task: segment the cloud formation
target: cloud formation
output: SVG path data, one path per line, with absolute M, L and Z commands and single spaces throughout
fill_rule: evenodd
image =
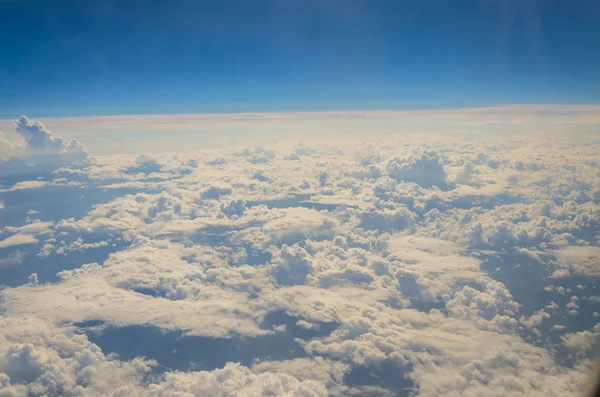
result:
M 46 164 L 60 166 L 68 164 L 72 162 L 80 162 L 86 160 L 88 155 L 81 143 L 74 139 L 69 141 L 55 135 L 44 127 L 40 122 L 28 119 L 25 115 L 14 121 L 16 132 L 22 136 L 26 144 L 25 155 L 26 161 L 31 161 L 35 164 L 42 165 Z
M 448 188 L 447 176 L 441 161 L 437 154 L 434 150 L 427 150 L 423 151 L 418 151 L 405 158 L 401 158 L 395 157 L 388 161 L 386 167 L 386 171 L 389 177 L 400 182 L 414 182 L 425 188 L 430 188 L 435 186 L 441 189 Z
M 44 180 L 25 179 L 0 192 L 3 214 L 14 214 L 0 233 L 0 277 L 20 275 L 0 292 L 0 394 L 17 395 L 312 396 L 413 395 L 417 396 L 578 395 L 592 366 L 590 352 L 597 341 L 600 304 L 596 290 L 600 184 L 597 159 L 598 143 L 584 134 L 536 136 L 487 134 L 454 136 L 372 133 L 370 143 L 353 144 L 350 135 L 338 145 L 307 140 L 174 154 L 88 156 L 85 167 L 79 167 L 78 146 L 59 139 L 35 122 L 19 119 L 32 152 L 48 152 L 69 168 Z M 77 201 L 84 201 L 93 188 L 98 200 L 77 209 L 63 196 L 64 217 L 19 201 L 76 183 Z M 523 108 L 443 113 L 445 117 L 459 119 L 461 126 L 480 127 L 482 114 L 493 119 L 525 117 Z M 176 338 L 178 346 L 223 346 L 216 361 L 170 350 L 169 338 Z M 133 355 L 121 342 L 133 334 Z M 235 120 L 243 123 L 258 116 L 246 115 Z M 341 115 L 321 115 L 322 119 L 335 120 Z M 399 115 L 377 114 L 382 121 Z M 156 336 L 145 338 L 147 330 L 156 330 Z M 163 356 L 157 346 L 169 347 Z
M 23 145 L 8 142 L 4 137 L 0 135 L 0 141 L 10 147 L 4 155 L 4 159 L 0 159 L 0 179 L 10 179 L 26 177 L 34 177 L 51 172 L 62 167 L 74 165 L 84 165 L 88 158 L 88 154 L 81 143 L 75 139 L 68 141 L 52 133 L 39 122 L 29 119 L 24 115 L 14 121 L 15 132 L 23 138 Z

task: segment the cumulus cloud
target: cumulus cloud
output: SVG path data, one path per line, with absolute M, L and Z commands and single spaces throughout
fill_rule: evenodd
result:
M 398 181 L 412 182 L 416 183 L 425 188 L 437 187 L 441 189 L 448 188 L 447 176 L 440 158 L 434 150 L 427 150 L 423 151 L 418 151 L 404 158 L 395 157 L 388 161 L 386 167 L 386 171 L 389 177 Z
M 461 170 L 458 174 L 456 178 L 456 184 L 463 184 L 467 185 L 473 183 L 473 176 L 479 173 L 475 168 L 473 164 L 469 161 L 466 161 Z
M 564 345 L 573 356 L 577 358 L 588 357 L 598 350 L 600 343 L 600 325 L 596 324 L 592 329 L 575 333 L 565 335 L 561 338 Z
M 108 198 L 52 223 L 27 220 L 52 215 L 18 208 L 15 198 L 53 187 L 55 180 L 33 189 L 35 177 L 0 192 L 6 212 L 20 210 L 24 218 L 0 233 L 0 272 L 23 274 L 22 282 L 0 290 L 0 394 L 28 395 L 309 396 L 396 395 L 403 392 L 419 396 L 494 395 L 576 395 L 591 367 L 590 354 L 598 334 L 597 253 L 598 202 L 597 145 L 583 136 L 558 139 L 478 135 L 476 140 L 464 137 L 373 135 L 371 146 L 339 141 L 340 148 L 317 144 L 279 145 L 172 155 L 96 157 L 76 174 L 96 181 L 107 180 Z M 142 358 L 170 337 L 231 344 L 219 366 L 184 372 L 171 371 L 160 355 L 155 361 Z M 59 139 L 33 121 L 19 121 L 30 152 L 49 152 L 69 165 L 78 164 L 78 146 Z M 157 338 L 140 344 L 133 357 L 111 355 L 103 337 L 138 328 L 157 330 Z M 423 149 L 402 156 L 411 146 Z
M 14 121 L 15 130 L 23 139 L 23 145 L 12 144 L 8 159 L 0 161 L 0 178 L 11 178 L 43 172 L 49 172 L 65 166 L 85 164 L 88 158 L 88 154 L 82 144 L 75 139 L 68 141 L 52 133 L 39 122 L 29 119 L 24 115 Z M 7 141 L 3 136 L 2 140 Z
M 211 186 L 205 190 L 200 196 L 204 199 L 218 199 L 222 196 L 228 195 L 231 194 L 232 190 L 230 187 L 226 186 Z
M 214 159 L 206 162 L 207 165 L 214 166 L 221 166 L 227 164 L 228 162 L 225 158 L 221 157 Z
M 253 313 L 243 286 L 227 287 L 227 283 L 235 285 L 244 282 L 243 277 L 231 279 L 222 286 L 210 285 L 213 278 L 219 279 L 219 271 L 212 271 L 210 277 L 203 273 L 210 264 L 199 265 L 184 260 L 194 254 L 178 244 L 152 243 L 137 240 L 133 249 L 115 254 L 102 265 L 91 263 L 76 269 L 58 273 L 59 282 L 52 284 L 44 284 L 37 287 L 25 286 L 4 291 L 4 307 L 8 312 L 16 314 L 24 310 L 51 321 L 75 323 L 102 318 L 108 324 L 120 325 L 151 325 L 170 330 L 184 329 L 191 334 L 219 337 L 225 337 L 231 333 L 242 335 L 258 335 L 267 333 L 256 324 L 261 313 Z M 160 300 L 136 291 L 140 289 L 152 290 L 164 298 Z M 101 295 L 105 304 L 100 304 L 97 298 Z M 247 313 L 241 318 L 237 317 L 243 312 Z
M 242 395 L 254 397 L 272 396 L 307 397 L 324 397 L 328 395 L 326 387 L 320 382 L 313 380 L 298 381 L 294 376 L 282 373 L 273 373 L 269 372 L 254 374 L 250 369 L 234 364 L 227 364 L 223 369 L 189 374 L 183 373 L 169 373 L 160 384 L 149 386 L 146 395 L 151 396 L 171 396 L 176 395 L 211 396 L 237 396 Z
M 476 281 L 482 290 L 477 289 L 470 286 L 465 286 L 454 294 L 452 298 L 447 302 L 446 306 L 451 315 L 461 318 L 473 320 L 479 328 L 493 330 L 504 333 L 514 331 L 518 324 L 516 319 L 514 318 L 519 311 L 520 305 L 514 301 L 512 296 L 506 287 L 502 284 L 486 278 L 481 278 Z
M 344 360 L 376 368 L 391 359 L 405 366 L 409 363 L 414 366 L 410 376 L 418 385 L 418 394 L 426 396 L 466 394 L 541 395 L 548 393 L 571 393 L 574 385 L 585 380 L 585 372 L 579 372 L 582 368 L 569 371 L 560 369 L 545 350 L 529 345 L 518 337 L 479 330 L 461 320 L 450 320 L 434 309 L 427 314 L 410 311 L 399 311 L 387 313 L 383 310 L 375 311 L 374 309 L 347 321 L 328 338 L 308 342 L 307 349 Z
M 273 275 L 277 281 L 278 284 L 285 285 L 303 284 L 306 280 L 307 276 L 312 272 L 313 268 L 309 254 L 302 248 L 296 245 L 291 247 L 284 245 L 279 253 L 279 257 L 273 261 L 274 266 Z
M 573 246 L 565 247 L 555 252 L 556 258 L 556 264 L 559 268 L 555 273 L 557 278 L 561 278 L 572 274 L 570 273 L 592 277 L 600 277 L 600 247 L 586 245 L 584 246 Z
M 280 372 L 292 375 L 301 380 L 316 380 L 326 385 L 336 385 L 341 381 L 349 369 L 349 366 L 340 362 L 326 360 L 321 357 L 316 357 L 312 358 L 301 358 L 292 360 L 276 361 L 267 361 L 259 363 L 251 368 L 255 373 L 274 372 Z
M 108 395 L 120 387 L 132 391 L 139 386 L 142 379 L 150 370 L 152 363 L 142 359 L 138 359 L 125 363 L 105 356 L 97 346 L 90 344 L 84 336 L 74 334 L 70 331 L 65 333 L 51 324 L 38 319 L 18 317 L 3 317 L 0 338 L 0 371 L 3 375 L 0 381 L 0 393 L 17 396 L 36 395 Z
M 236 216 L 241 217 L 247 209 L 245 200 L 235 200 L 226 205 L 221 204 L 221 210 L 226 216 L 231 217 Z
M 148 174 L 157 173 L 161 171 L 164 166 L 158 160 L 154 158 L 144 154 L 137 157 L 135 164 L 129 166 L 124 169 L 124 172 L 132 174 L 136 174 L 141 173 L 148 175 Z
M 360 226 L 366 229 L 385 231 L 394 230 L 401 230 L 411 226 L 415 217 L 413 213 L 403 206 L 399 205 L 399 209 L 380 210 L 372 207 L 367 209 L 360 214 Z
M 148 381 L 148 376 L 156 362 L 139 358 L 126 362 L 121 362 L 113 357 L 104 355 L 97 346 L 89 342 L 85 336 L 76 334 L 69 330 L 66 334 L 51 324 L 28 318 L 3 317 L 0 321 L 2 332 L 0 336 L 0 394 L 14 396 L 43 395 L 104 396 L 108 395 L 119 396 L 234 396 L 243 395 L 260 397 L 269 395 L 319 397 L 328 395 L 326 387 L 317 380 L 299 380 L 291 374 L 266 372 L 254 373 L 248 368 L 232 363 L 214 371 L 178 372 L 167 373 L 164 377 Z
M 258 146 L 252 149 L 247 148 L 242 151 L 233 154 L 238 157 L 245 158 L 249 162 L 253 164 L 258 164 L 267 163 L 275 158 L 275 153 L 273 150 L 269 150 L 265 149 L 261 146 Z
M 26 148 L 25 159 L 34 163 L 43 165 L 46 164 L 57 167 L 75 162 L 85 161 L 88 155 L 81 143 L 74 139 L 69 141 L 55 135 L 44 127 L 44 125 L 36 121 L 31 120 L 22 115 L 19 119 L 15 120 L 16 131 L 23 137 L 26 143 Z

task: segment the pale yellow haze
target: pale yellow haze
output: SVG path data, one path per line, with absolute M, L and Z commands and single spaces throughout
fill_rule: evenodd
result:
M 396 138 L 400 135 L 405 135 L 408 141 L 417 138 L 422 142 L 432 138 L 472 139 L 489 134 L 533 139 L 550 134 L 595 134 L 600 123 L 600 105 L 506 105 L 501 106 L 456 109 L 356 111 L 264 113 L 137 115 L 50 118 L 37 119 L 34 115 L 26 115 L 40 121 L 49 129 L 62 137 L 79 139 L 91 154 L 99 155 L 148 152 L 152 153 L 183 152 L 230 147 L 246 147 L 250 145 L 262 145 L 283 149 L 299 143 L 311 143 L 334 144 L 338 147 L 353 146 L 361 142 L 384 141 L 390 133 Z M 12 120 L 0 120 L 0 130 L 12 139 L 16 139 Z

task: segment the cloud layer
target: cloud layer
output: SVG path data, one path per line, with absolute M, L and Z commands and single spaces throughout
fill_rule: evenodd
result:
M 578 395 L 585 385 L 599 333 L 600 303 L 598 296 L 598 229 L 600 225 L 600 180 L 597 160 L 598 142 L 583 134 L 515 137 L 484 133 L 450 138 L 434 132 L 426 136 L 373 134 L 370 143 L 337 145 L 316 140 L 173 154 L 88 155 L 78 142 L 57 137 L 40 124 L 23 117 L 15 122 L 25 144 L 23 153 L 4 163 L 20 162 L 37 171 L 50 170 L 42 181 L 34 174 L 6 182 L 0 194 L 7 223 L 0 230 L 0 278 L 8 281 L 0 293 L 0 394 L 20 396 L 62 395 L 165 396 L 409 396 Z M 478 126 L 480 115 L 542 118 L 541 109 L 515 107 L 496 114 L 493 109 L 444 114 Z M 198 350 L 197 356 L 158 348 L 170 345 L 173 337 L 177 346 L 219 346 Z M 553 115 L 547 124 L 557 124 L 571 115 Z M 583 108 L 576 111 L 593 119 L 593 109 Z M 255 116 L 246 115 L 236 120 L 245 122 Z M 399 115 L 379 114 L 383 119 Z

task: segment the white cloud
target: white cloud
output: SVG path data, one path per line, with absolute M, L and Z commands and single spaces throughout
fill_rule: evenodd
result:
M 573 370 L 559 368 L 546 350 L 530 345 L 515 335 L 502 335 L 495 332 L 479 330 L 469 322 L 444 317 L 440 312 L 433 310 L 426 314 L 409 310 L 389 311 L 382 307 L 363 312 L 348 320 L 328 338 L 307 342 L 307 349 L 347 362 L 356 363 L 374 368 L 389 360 L 395 361 L 404 366 L 412 366 L 411 378 L 418 383 L 418 395 L 424 396 L 455 395 L 534 395 L 576 393 L 575 385 L 583 385 L 587 375 L 585 371 L 591 369 L 591 362 L 587 362 L 585 368 L 579 367 Z
M 139 358 L 126 362 L 104 355 L 97 346 L 89 342 L 85 336 L 74 333 L 72 329 L 59 329 L 51 324 L 33 318 L 3 317 L 0 322 L 0 394 L 14 396 L 44 395 L 105 396 L 217 396 L 261 396 L 319 397 L 327 396 L 327 388 L 317 380 L 299 380 L 292 375 L 268 372 L 255 374 L 250 369 L 237 364 L 229 363 L 224 368 L 211 371 L 185 372 L 172 372 L 149 382 L 145 380 L 155 362 Z
M 445 293 L 450 287 L 459 282 L 476 281 L 481 275 L 478 259 L 461 255 L 461 247 L 450 242 L 436 239 L 405 236 L 392 236 L 384 240 L 384 248 L 389 257 L 390 264 L 399 263 L 400 267 L 396 267 L 400 272 L 397 276 L 404 276 L 414 274 L 419 276 L 416 281 L 420 292 L 431 298 Z
M 86 167 L 61 171 L 61 176 L 36 191 L 82 179 L 105 185 L 115 195 L 123 188 L 130 193 L 90 207 L 87 212 L 56 222 L 3 228 L 0 244 L 11 251 L 0 263 L 8 271 L 24 262 L 32 243 L 45 243 L 37 258 L 52 266 L 64 262 L 70 267 L 54 280 L 42 268 L 24 268 L 23 285 L 1 291 L 7 343 L 0 343 L 1 387 L 16 394 L 131 395 L 207 396 L 264 395 L 316 396 L 327 395 L 393 395 L 398 384 L 382 378 L 390 367 L 404 372 L 415 396 L 491 395 L 576 395 L 591 363 L 587 358 L 596 330 L 590 324 L 597 309 L 592 285 L 596 275 L 598 210 L 597 145 L 581 134 L 568 137 L 490 134 L 468 135 L 482 126 L 482 118 L 519 126 L 515 119 L 543 119 L 544 108 L 509 108 L 425 113 L 461 126 L 446 136 L 419 134 L 399 134 L 395 123 L 400 117 L 416 120 L 424 113 L 281 115 L 209 116 L 202 122 L 256 124 L 304 120 L 309 125 L 318 117 L 330 125 L 346 117 L 376 120 L 378 125 L 366 144 L 349 133 L 332 147 L 322 141 L 282 142 L 175 155 L 171 154 L 97 156 Z M 167 372 L 161 377 L 148 376 L 153 363 L 141 358 L 126 362 L 104 354 L 72 325 L 89 319 L 102 323 L 98 328 L 143 325 L 209 338 L 288 338 L 298 344 L 297 359 L 256 361 L 247 367 L 232 363 L 212 371 Z M 42 126 L 23 119 L 31 145 L 76 163 L 77 146 L 55 137 Z M 517 274 L 504 274 L 510 266 L 491 271 L 482 260 L 492 254 L 530 258 L 532 265 Z M 197 128 L 198 116 L 182 115 L 169 119 L 182 129 Z M 597 118 L 593 108 L 549 108 L 583 115 L 585 126 Z M 134 118 L 105 118 L 96 121 L 110 130 L 131 122 Z M 562 114 L 543 122 L 546 127 L 573 121 L 574 116 Z M 564 367 L 556 355 L 564 347 L 572 353 L 572 367 Z M 290 322 L 263 325 L 273 313 L 285 313 Z M 540 301 L 523 300 L 523 287 L 540 292 Z M 556 321 L 580 321 L 585 330 L 564 326 Z M 565 276 L 587 276 L 576 288 Z M 5 212 L 15 203 L 7 199 Z M 27 181 L 12 187 L 27 187 Z
M 208 189 L 203 192 L 202 191 L 201 197 L 204 199 L 218 199 L 222 196 L 225 196 L 231 194 L 232 190 L 230 187 L 224 186 L 210 186 Z
M 0 159 L 0 178 L 6 179 L 19 178 L 23 176 L 30 177 L 34 174 L 51 172 L 62 167 L 74 165 L 84 165 L 87 161 L 88 155 L 81 143 L 75 139 L 68 141 L 54 134 L 45 128 L 43 124 L 29 119 L 23 116 L 13 122 L 16 131 L 24 140 L 23 145 L 11 143 L 5 160 Z M 0 135 L 0 142 L 8 142 L 3 135 Z
M 434 150 L 429 150 L 425 151 L 418 151 L 405 158 L 394 158 L 390 160 L 386 166 L 386 171 L 389 177 L 398 181 L 414 182 L 425 188 L 437 187 L 441 189 L 446 189 L 448 185 L 445 171 L 440 158 Z
M 87 153 L 81 144 L 76 140 L 67 141 L 62 138 L 55 135 L 44 127 L 44 125 L 36 121 L 31 120 L 24 116 L 14 121 L 17 132 L 24 138 L 26 145 L 25 159 L 32 162 L 37 165 L 44 165 L 53 166 L 57 168 L 75 161 L 84 161 L 87 157 Z
M 596 352 L 600 344 L 600 323 L 594 326 L 592 330 L 587 330 L 575 333 L 567 334 L 562 337 L 563 345 L 570 351 L 568 352 L 576 357 L 583 357 L 590 356 L 592 352 Z
M 331 235 L 335 226 L 335 222 L 318 211 L 304 208 L 292 208 L 286 210 L 283 216 L 277 218 L 267 223 L 263 226 L 262 230 L 266 235 L 271 236 L 280 243 L 285 244 L 289 244 L 308 237 L 314 239 L 325 238 Z
M 182 329 L 191 334 L 219 337 L 226 337 L 231 333 L 254 335 L 266 333 L 255 324 L 261 313 L 252 311 L 245 293 L 230 290 L 211 283 L 211 278 L 199 264 L 189 263 L 181 258 L 183 247 L 164 241 L 150 244 L 141 242 L 132 249 L 114 255 L 102 265 L 88 264 L 77 269 L 58 273 L 61 282 L 36 286 L 24 286 L 4 291 L 4 306 L 9 314 L 28 313 L 49 321 L 74 323 L 99 319 L 118 326 L 147 324 L 166 329 L 175 330 Z M 156 298 L 135 291 L 142 288 L 155 290 L 165 298 Z
M 136 159 L 135 164 L 129 166 L 124 169 L 124 172 L 132 174 L 136 174 L 141 173 L 148 175 L 148 174 L 157 173 L 161 171 L 164 166 L 155 159 L 147 155 L 139 155 Z
M 184 396 L 231 397 L 243 395 L 250 397 L 282 396 L 287 397 L 324 397 L 328 395 L 327 390 L 323 384 L 315 380 L 298 381 L 294 376 L 282 373 L 273 373 L 269 372 L 254 374 L 250 369 L 234 364 L 227 364 L 224 368 L 209 372 L 207 371 L 189 374 L 176 372 L 167 374 L 163 382 L 150 385 L 144 395 L 169 397 L 174 396 Z
M 474 165 L 470 161 L 466 161 L 463 166 L 461 170 L 458 174 L 456 178 L 456 183 L 463 184 L 467 185 L 473 183 L 473 176 L 479 174 L 478 170 L 475 169 Z
M 465 286 L 460 290 L 456 292 L 452 298 L 447 301 L 446 308 L 451 315 L 456 317 L 474 321 L 477 327 L 487 330 L 494 330 L 502 333 L 515 331 L 518 322 L 514 319 L 519 309 L 519 304 L 513 300 L 512 296 L 506 287 L 501 283 L 483 277 L 477 280 L 483 291 L 481 291 L 469 286 Z M 534 326 L 533 322 L 530 326 Z
M 365 229 L 370 230 L 387 231 L 400 230 L 408 228 L 413 224 L 416 215 L 402 205 L 398 205 L 396 209 L 384 209 L 380 210 L 372 207 L 368 208 L 359 215 L 360 221 L 360 226 Z
M 579 275 L 583 275 L 591 277 L 600 277 L 600 247 L 585 245 L 587 246 L 571 246 L 565 247 L 559 250 L 555 251 L 556 259 L 557 259 L 556 264 L 559 268 L 552 277 L 560 278 L 565 277 L 572 273 Z
M 0 248 L 4 248 L 21 245 L 37 243 L 39 240 L 34 235 L 26 234 L 20 234 L 18 233 L 7 238 L 1 241 L 0 242 Z
M 13 227 L 6 227 L 2 229 L 0 234 L 4 235 L 7 234 L 12 234 L 0 241 L 0 248 L 6 248 L 20 245 L 33 244 L 39 242 L 39 237 L 50 233 L 51 222 L 34 222 L 17 228 Z
M 41 188 L 47 185 L 47 182 L 43 181 L 35 180 L 31 181 L 22 181 L 18 182 L 9 189 L 5 191 L 12 191 L 28 189 Z M 1 190 L 0 190 L 1 193 L 3 191 Z
M 330 393 L 334 390 L 339 394 L 347 391 L 342 386 L 342 390 L 338 390 L 343 382 L 344 377 L 350 369 L 350 366 L 341 362 L 326 360 L 321 357 L 315 357 L 313 358 L 301 358 L 292 360 L 276 361 L 265 361 L 253 366 L 252 371 L 256 373 L 283 373 L 291 375 L 299 380 L 312 381 L 317 381 L 324 385 L 328 386 Z
M 36 318 L 3 316 L 0 320 L 0 371 L 3 375 L 0 379 L 0 394 L 19 396 L 36 395 L 89 395 L 94 396 L 109 395 L 119 387 L 129 388 L 133 390 L 139 386 L 143 376 L 149 372 L 152 363 L 142 359 L 138 359 L 124 363 L 104 355 L 97 346 L 90 344 L 84 336 L 55 327 L 51 324 Z
M 296 245 L 291 247 L 284 244 L 279 254 L 279 257 L 273 260 L 273 264 L 274 266 L 272 272 L 278 284 L 283 285 L 287 285 L 302 284 L 306 282 L 306 278 L 313 270 L 313 265 L 308 253 L 302 248 Z

